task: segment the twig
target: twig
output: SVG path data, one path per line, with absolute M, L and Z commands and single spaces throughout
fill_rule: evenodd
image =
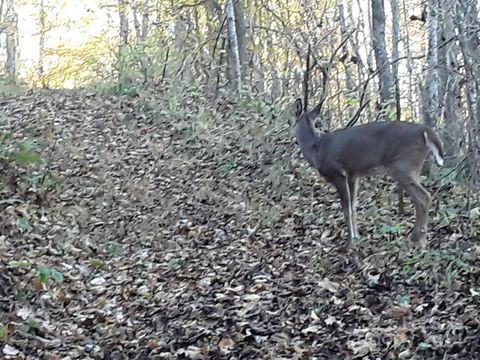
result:
M 310 61 L 311 47 L 310 42 L 308 45 L 306 61 L 305 73 L 304 75 L 303 86 L 304 98 L 303 111 L 306 112 L 308 107 L 308 98 L 309 86 L 310 72 L 311 70 L 310 65 Z
M 364 108 L 370 103 L 370 99 L 365 102 L 364 101 L 366 93 L 367 88 L 369 83 L 369 79 L 367 79 L 364 85 L 361 93 L 360 102 L 360 106 L 352 117 L 347 124 L 346 128 L 353 126 L 358 120 Z
M 11 199 L 0 200 L 0 205 L 6 204 L 11 205 L 18 203 L 23 204 L 24 202 L 24 201 L 20 199 L 10 198 Z
M 351 30 L 340 43 L 336 48 L 332 54 L 326 66 L 320 68 L 324 76 L 323 75 L 322 85 L 323 89 L 322 90 L 322 94 L 319 102 L 311 112 L 311 113 L 315 114 L 315 113 L 319 114 L 322 108 L 327 96 L 328 90 L 329 72 L 338 53 L 348 40 L 355 30 Z
M 462 166 L 460 170 L 458 171 L 456 176 L 454 177 L 457 177 L 464 168 L 466 165 L 466 161 L 468 158 L 468 154 L 463 157 L 462 161 L 461 161 L 450 171 L 435 181 L 432 186 L 435 187 L 437 186 L 439 182 L 440 182 L 446 178 Z M 433 195 L 434 196 L 441 190 L 446 186 L 443 185 L 439 187 L 436 190 Z

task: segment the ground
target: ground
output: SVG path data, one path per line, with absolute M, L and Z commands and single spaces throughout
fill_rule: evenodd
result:
M 410 202 L 405 215 L 397 215 L 395 186 L 386 179 L 373 178 L 362 181 L 359 214 L 363 239 L 350 249 L 344 248 L 345 228 L 334 189 L 323 181 L 299 158 L 289 127 L 288 114 L 257 102 L 202 101 L 194 92 L 181 95 L 161 91 L 148 99 L 117 97 L 85 92 L 38 91 L 5 96 L 0 102 L 1 134 L 12 133 L 12 142 L 28 142 L 43 159 L 42 166 L 3 161 L 0 224 L 0 351 L 4 358 L 27 359 L 269 359 L 480 358 L 478 307 L 480 295 L 478 225 L 466 206 L 472 196 L 467 187 L 439 176 L 424 180 L 434 197 L 427 251 L 421 251 L 405 241 L 414 218 Z

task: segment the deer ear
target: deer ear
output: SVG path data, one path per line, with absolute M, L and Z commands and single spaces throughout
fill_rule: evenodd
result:
M 295 101 L 295 115 L 296 117 L 300 117 L 303 113 L 303 109 L 302 100 L 299 98 L 298 97 Z

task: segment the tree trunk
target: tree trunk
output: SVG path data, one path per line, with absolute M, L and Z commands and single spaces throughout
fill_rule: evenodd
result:
M 136 5 L 132 4 L 132 12 L 133 20 L 136 36 L 137 43 L 139 54 L 139 60 L 144 84 L 148 83 L 149 79 L 149 66 L 150 62 L 145 51 L 145 40 L 147 35 L 148 29 L 148 0 L 146 0 L 141 6 L 139 10 Z M 142 13 L 142 19 L 141 24 L 138 15 L 138 10 Z
M 369 74 L 373 71 L 374 67 L 373 63 L 374 61 L 371 54 L 371 51 L 367 51 L 366 58 L 366 64 L 363 63 L 361 55 L 360 55 L 362 44 L 368 44 L 372 40 L 365 33 L 366 24 L 368 24 L 368 28 L 371 28 L 371 11 L 370 7 L 367 7 L 367 14 L 364 13 L 362 5 L 363 4 L 362 0 L 357 0 L 357 6 L 359 13 L 355 15 L 352 7 L 348 7 L 349 11 L 349 16 L 354 19 L 357 18 L 357 30 L 355 35 L 356 37 L 354 42 L 352 42 L 352 46 L 356 63 L 357 63 L 357 75 L 359 83 L 358 89 L 358 99 L 362 96 L 360 84 L 364 84 L 365 81 L 368 81 Z M 364 95 L 364 100 L 370 102 L 371 98 L 372 91 L 371 86 L 368 86 L 363 89 Z M 365 109 L 365 118 L 370 119 L 375 117 L 372 113 L 372 107 L 368 105 Z M 360 35 L 360 29 L 361 31 L 361 38 Z
M 269 58 L 269 69 L 271 81 L 271 88 L 270 95 L 272 100 L 274 100 L 280 96 L 282 91 L 281 81 L 279 71 L 276 60 L 274 54 Z M 266 42 L 266 47 L 272 49 L 273 47 L 273 41 L 272 37 L 267 37 Z
M 427 53 L 425 82 L 422 93 L 423 115 L 424 122 L 428 125 L 434 127 L 436 124 L 438 116 L 438 96 L 439 98 L 438 89 L 438 15 L 439 9 L 438 4 L 438 0 L 428 0 L 427 33 L 428 44 Z
M 226 8 L 227 16 L 227 26 L 228 48 L 229 62 L 231 66 L 229 79 L 231 84 L 238 90 L 240 90 L 242 82 L 240 54 L 239 53 L 238 40 L 236 26 L 234 4 L 233 5 L 234 0 L 227 0 Z
M 380 109 L 388 108 L 392 101 L 393 89 L 394 83 L 388 56 L 386 49 L 385 32 L 385 21 L 384 0 L 371 0 L 372 22 L 372 43 L 375 56 L 379 80 L 379 91 L 380 101 L 379 105 Z
M 265 83 L 264 66 L 263 61 L 260 56 L 255 56 L 253 62 L 255 68 L 253 72 L 253 80 L 254 86 L 257 92 L 261 94 L 265 93 Z
M 120 46 L 120 52 L 122 52 L 124 48 L 126 48 L 128 44 L 129 26 L 127 15 L 127 12 L 128 4 L 127 0 L 118 0 L 119 8 L 119 24 Z
M 246 41 L 247 43 L 246 35 L 246 31 L 244 11 L 243 0 L 233 0 L 235 20 L 239 57 L 241 70 L 242 83 L 245 79 L 246 73 L 247 54 L 246 49 Z
M 136 5 L 133 4 L 131 5 L 132 9 L 132 13 L 133 21 L 137 42 L 140 42 L 142 34 L 140 22 L 138 17 L 138 13 Z
M 467 105 L 470 123 L 468 128 L 469 132 L 468 144 L 469 160 L 469 174 L 474 185 L 479 185 L 480 171 L 480 113 L 479 94 L 480 58 L 480 40 L 479 35 L 480 27 L 478 21 L 478 10 L 475 2 L 463 0 L 458 0 L 456 4 L 456 23 L 458 30 L 459 43 L 464 60 L 464 64 L 466 73 L 466 83 Z
M 392 60 L 393 58 L 392 70 L 394 82 L 394 93 L 396 113 L 395 116 L 395 120 L 401 120 L 401 106 L 400 99 L 401 101 L 400 87 L 398 73 L 398 60 L 400 56 L 399 53 L 400 24 L 399 23 L 399 13 L 398 0 L 390 0 L 392 16 Z
M 414 64 L 410 47 L 410 34 L 407 26 L 405 28 L 403 46 L 404 44 L 404 50 L 406 54 L 406 67 L 408 74 L 408 89 L 407 91 L 408 103 L 410 110 L 410 114 L 409 119 L 418 119 L 418 113 L 417 115 L 418 108 L 416 100 L 418 96 L 414 96 L 414 91 L 415 87 L 413 72 Z M 407 10 L 405 0 L 402 0 L 402 6 L 403 18 L 405 24 L 410 20 L 407 17 Z
M 46 15 L 44 3 L 44 0 L 40 0 L 39 7 L 39 51 L 38 66 L 37 66 L 40 85 L 44 88 L 47 87 L 47 83 L 45 75 L 44 65 L 45 59 L 45 42 L 47 29 L 46 28 Z
M 118 0 L 119 27 L 119 42 L 118 61 L 119 83 L 119 91 L 122 91 L 122 89 L 129 81 L 128 75 L 126 70 L 126 54 L 125 54 L 128 44 L 129 28 L 128 17 L 127 19 L 128 4 L 127 0 Z
M 5 69 L 10 81 L 14 84 L 16 84 L 18 80 L 18 72 L 17 74 L 18 66 L 17 62 L 18 56 L 19 47 L 18 32 L 18 17 L 15 11 L 13 1 L 12 1 L 4 7 L 6 8 L 4 19 L 5 17 L 5 23 L 7 24 L 5 32 L 6 38 L 6 54 Z
M 346 90 L 350 97 L 353 95 L 353 91 L 355 87 L 350 70 L 349 63 L 350 58 L 349 53 L 349 49 L 346 41 L 345 40 L 348 34 L 344 6 L 344 2 L 340 2 L 338 5 L 338 9 L 340 22 L 341 42 L 346 42 L 342 49 L 343 52 L 342 57 L 343 61 L 343 66 L 345 73 L 345 80 Z M 349 104 L 347 110 L 348 108 L 348 118 L 351 118 L 354 112 L 354 107 Z
M 218 45 L 223 41 L 224 37 L 222 37 L 223 32 L 223 28 L 225 25 L 224 15 L 221 7 L 216 0 L 204 0 L 205 5 L 208 17 L 213 20 L 207 23 L 208 32 L 212 40 L 209 54 L 211 54 L 209 61 L 209 73 L 206 80 L 207 92 L 213 94 L 217 95 L 218 91 L 217 84 L 222 73 L 221 69 L 222 65 L 222 56 L 217 56 L 217 50 L 220 46 Z
M 145 41 L 148 34 L 149 28 L 149 0 L 145 0 L 142 10 L 142 16 L 141 35 L 141 39 L 143 43 Z
M 458 63 L 458 59 L 460 54 L 456 39 L 455 28 L 453 20 L 454 12 L 452 6 L 452 0 L 442 2 L 442 10 L 439 17 L 441 25 L 439 31 L 438 64 L 439 87 L 441 116 L 445 125 L 445 131 L 442 135 L 445 151 L 448 157 L 454 158 L 458 155 L 460 148 L 460 144 L 463 140 L 462 124 L 459 123 L 462 117 L 460 82 L 461 78 L 460 74 L 461 70 Z

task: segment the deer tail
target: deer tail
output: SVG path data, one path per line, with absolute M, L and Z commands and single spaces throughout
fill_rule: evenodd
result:
M 438 166 L 443 166 L 444 162 L 444 157 L 443 146 L 441 141 L 439 137 L 432 129 L 428 129 L 428 131 L 424 131 L 423 134 L 425 141 L 425 143 L 428 148 L 432 154 Z

